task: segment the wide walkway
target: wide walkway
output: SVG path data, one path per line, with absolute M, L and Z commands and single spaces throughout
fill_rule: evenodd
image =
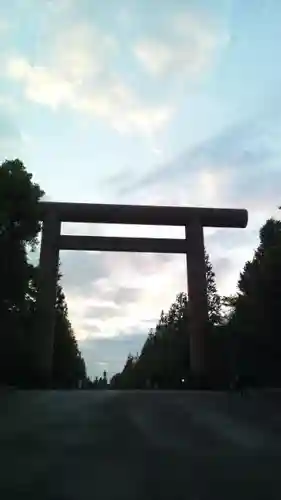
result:
M 0 395 L 0 498 L 4 500 L 24 499 L 33 500 L 106 500 L 110 499 L 131 500 L 180 500 L 268 500 L 281 498 L 281 393 L 258 393 L 242 398 L 237 394 L 186 392 L 160 392 L 70 391 L 26 392 L 1 390 Z

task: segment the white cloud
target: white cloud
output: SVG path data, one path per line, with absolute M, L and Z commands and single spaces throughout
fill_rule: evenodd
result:
M 6 73 L 8 77 L 22 84 L 25 96 L 29 100 L 56 109 L 61 106 L 67 106 L 79 112 L 104 120 L 121 133 L 138 133 L 146 135 L 151 135 L 165 125 L 171 117 L 172 111 L 170 106 L 160 106 L 148 105 L 122 80 L 122 76 L 113 73 L 114 58 L 118 53 L 118 44 L 113 38 L 99 31 L 90 24 L 85 22 L 65 27 L 63 31 L 50 35 L 49 52 L 45 57 L 40 59 L 40 65 L 20 56 L 13 56 L 8 59 L 6 65 Z
M 170 107 L 166 106 L 158 107 L 143 105 L 132 92 L 132 90 L 119 82 L 110 82 L 107 87 L 103 87 L 103 89 L 99 89 L 94 93 L 76 100 L 73 107 L 84 112 L 101 117 L 108 121 L 115 129 L 122 133 L 129 133 L 132 131 L 136 131 L 144 135 L 150 135 L 162 128 L 170 119 L 173 111 Z
M 200 74 L 210 67 L 213 63 L 218 50 L 227 42 L 228 38 L 224 30 L 214 24 L 214 22 L 201 12 L 196 12 L 188 11 L 171 20 L 168 33 L 162 39 L 158 38 L 145 38 L 137 43 L 134 48 L 134 54 L 148 72 L 155 76 L 165 76 L 167 75 L 174 76 L 178 74 L 189 76 L 196 76 Z
M 142 182 L 141 177 L 135 179 L 135 183 L 125 178 L 123 185 L 117 186 L 118 193 L 126 203 L 131 204 L 131 203 L 168 205 L 181 206 L 179 205 L 194 206 L 224 206 L 228 205 L 225 194 L 232 182 L 232 173 L 227 171 L 222 172 L 216 170 L 215 166 L 208 162 L 203 166 L 191 169 L 187 160 L 184 166 L 180 180 L 177 176 L 176 168 L 174 178 L 172 175 L 166 180 L 164 175 L 159 174 L 158 179 L 155 177 L 151 183 Z M 179 230 L 179 228 L 172 228 L 166 235 L 176 234 Z M 173 164 L 169 173 L 173 174 Z M 158 173 L 158 168 L 154 170 Z
M 50 106 L 53 108 L 57 108 L 60 104 L 67 104 L 72 102 L 74 98 L 74 89 L 72 84 L 65 78 L 57 72 L 49 69 L 43 66 L 31 66 L 27 60 L 23 58 L 14 58 L 9 61 L 7 65 L 7 71 L 9 76 L 14 79 L 23 82 L 25 86 L 25 93 L 27 98 L 35 102 Z
M 143 65 L 147 71 L 153 74 L 157 75 L 165 73 L 169 70 L 173 61 L 173 47 L 170 46 L 158 40 L 151 40 L 143 40 L 138 43 L 135 47 L 134 52 L 136 56 Z
M 50 57 L 51 64 L 55 67 L 71 81 L 78 83 L 83 82 L 89 78 L 94 78 L 99 76 L 105 71 L 109 71 L 111 61 L 118 51 L 118 45 L 116 40 L 112 37 L 100 31 L 91 23 L 85 22 L 73 23 L 64 30 L 60 30 L 54 35 Z
M 19 82 L 22 86 L 25 97 L 30 101 L 50 107 L 55 110 L 62 106 L 66 106 L 80 113 L 103 120 L 121 133 L 135 133 L 152 137 L 169 122 L 174 113 L 174 105 L 170 103 L 158 104 L 148 103 L 141 90 L 137 94 L 132 86 L 127 84 L 122 71 L 118 69 L 118 62 L 122 51 L 116 38 L 100 30 L 90 21 L 74 21 L 73 13 L 67 2 L 62 10 L 53 9 L 55 3 L 49 2 L 49 10 L 53 14 L 46 17 L 42 47 L 37 50 L 37 60 L 32 60 L 20 55 L 10 55 L 6 62 L 6 73 L 8 77 Z M 150 73 L 157 75 L 174 75 L 186 73 L 191 76 L 200 73 L 212 63 L 218 47 L 225 38 L 220 30 L 201 14 L 188 12 L 172 19 L 168 40 L 159 38 L 142 40 L 137 43 L 134 50 L 136 56 Z
M 110 253 L 66 252 L 62 254 L 62 268 L 63 278 L 62 282 L 67 299 L 71 320 L 78 339 L 89 337 L 92 325 L 94 337 L 108 337 L 113 336 L 120 332 L 127 332 L 150 320 L 154 324 L 163 307 L 168 308 L 178 291 L 186 286 L 186 273 L 174 276 L 169 264 L 180 258 L 166 255 Z

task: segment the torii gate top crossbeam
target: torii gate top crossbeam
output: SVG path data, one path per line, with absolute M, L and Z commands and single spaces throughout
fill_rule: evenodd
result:
M 123 205 L 107 204 L 76 203 L 54 202 L 45 201 L 40 203 L 40 217 L 43 221 L 48 212 L 54 212 L 61 222 L 94 223 L 111 223 L 124 224 L 147 225 L 186 226 L 195 219 L 201 226 L 210 227 L 246 228 L 248 219 L 247 210 L 241 209 L 211 208 L 180 207 L 174 206 Z

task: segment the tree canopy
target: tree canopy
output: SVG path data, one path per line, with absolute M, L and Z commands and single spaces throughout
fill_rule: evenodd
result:
M 260 230 L 260 243 L 251 261 L 246 262 L 238 282 L 238 293 L 229 297 L 220 297 L 217 290 L 214 272 L 208 254 L 205 252 L 205 258 L 209 315 L 208 350 L 208 373 L 207 388 L 227 388 L 237 375 L 247 383 L 253 385 L 260 385 L 280 386 L 281 380 L 281 318 L 280 314 L 281 304 L 281 222 L 270 218 Z M 188 297 L 183 293 L 179 293 L 167 313 L 161 312 L 159 321 L 155 328 L 150 331 L 139 356 L 129 354 L 122 372 L 115 375 L 111 381 L 112 388 L 167 388 L 194 387 L 189 364 L 189 328 Z M 228 314 L 222 311 L 228 308 Z
M 38 269 L 30 263 L 29 253 L 36 250 L 38 243 L 38 235 L 41 227 L 39 217 L 39 202 L 44 193 L 38 184 L 34 183 L 31 175 L 20 160 L 6 161 L 0 166 L 0 341 L 1 345 L 0 356 L 0 384 L 10 384 L 22 387 L 31 387 L 37 385 L 32 372 L 32 348 L 36 309 L 36 301 L 38 290 Z M 64 294 L 60 282 L 60 276 L 58 276 L 57 290 L 53 374 L 53 381 L 54 387 L 76 387 L 79 380 L 86 379 L 86 371 L 85 364 L 78 347 L 68 316 L 68 310 Z

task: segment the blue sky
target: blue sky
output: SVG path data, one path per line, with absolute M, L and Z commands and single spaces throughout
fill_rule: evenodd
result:
M 20 157 L 51 200 L 70 201 L 243 207 L 249 209 L 249 227 L 245 230 L 205 230 L 206 245 L 215 268 L 219 288 L 222 293 L 234 293 L 239 272 L 257 244 L 259 228 L 269 215 L 277 215 L 276 209 L 280 202 L 281 169 L 280 162 L 281 96 L 280 92 L 281 4 L 278 0 L 208 0 L 203 1 L 127 0 L 96 2 L 89 0 L 0 0 L 0 26 L 1 66 L 0 91 L 0 159 Z M 106 368 L 111 373 L 121 368 L 128 351 L 139 350 L 150 326 L 154 325 L 162 308 L 167 309 L 177 293 L 186 289 L 185 258 L 178 256 L 61 252 L 63 279 L 72 322 L 91 376 Z M 79 225 L 67 224 L 63 231 L 84 234 L 182 236 L 182 229 Z

